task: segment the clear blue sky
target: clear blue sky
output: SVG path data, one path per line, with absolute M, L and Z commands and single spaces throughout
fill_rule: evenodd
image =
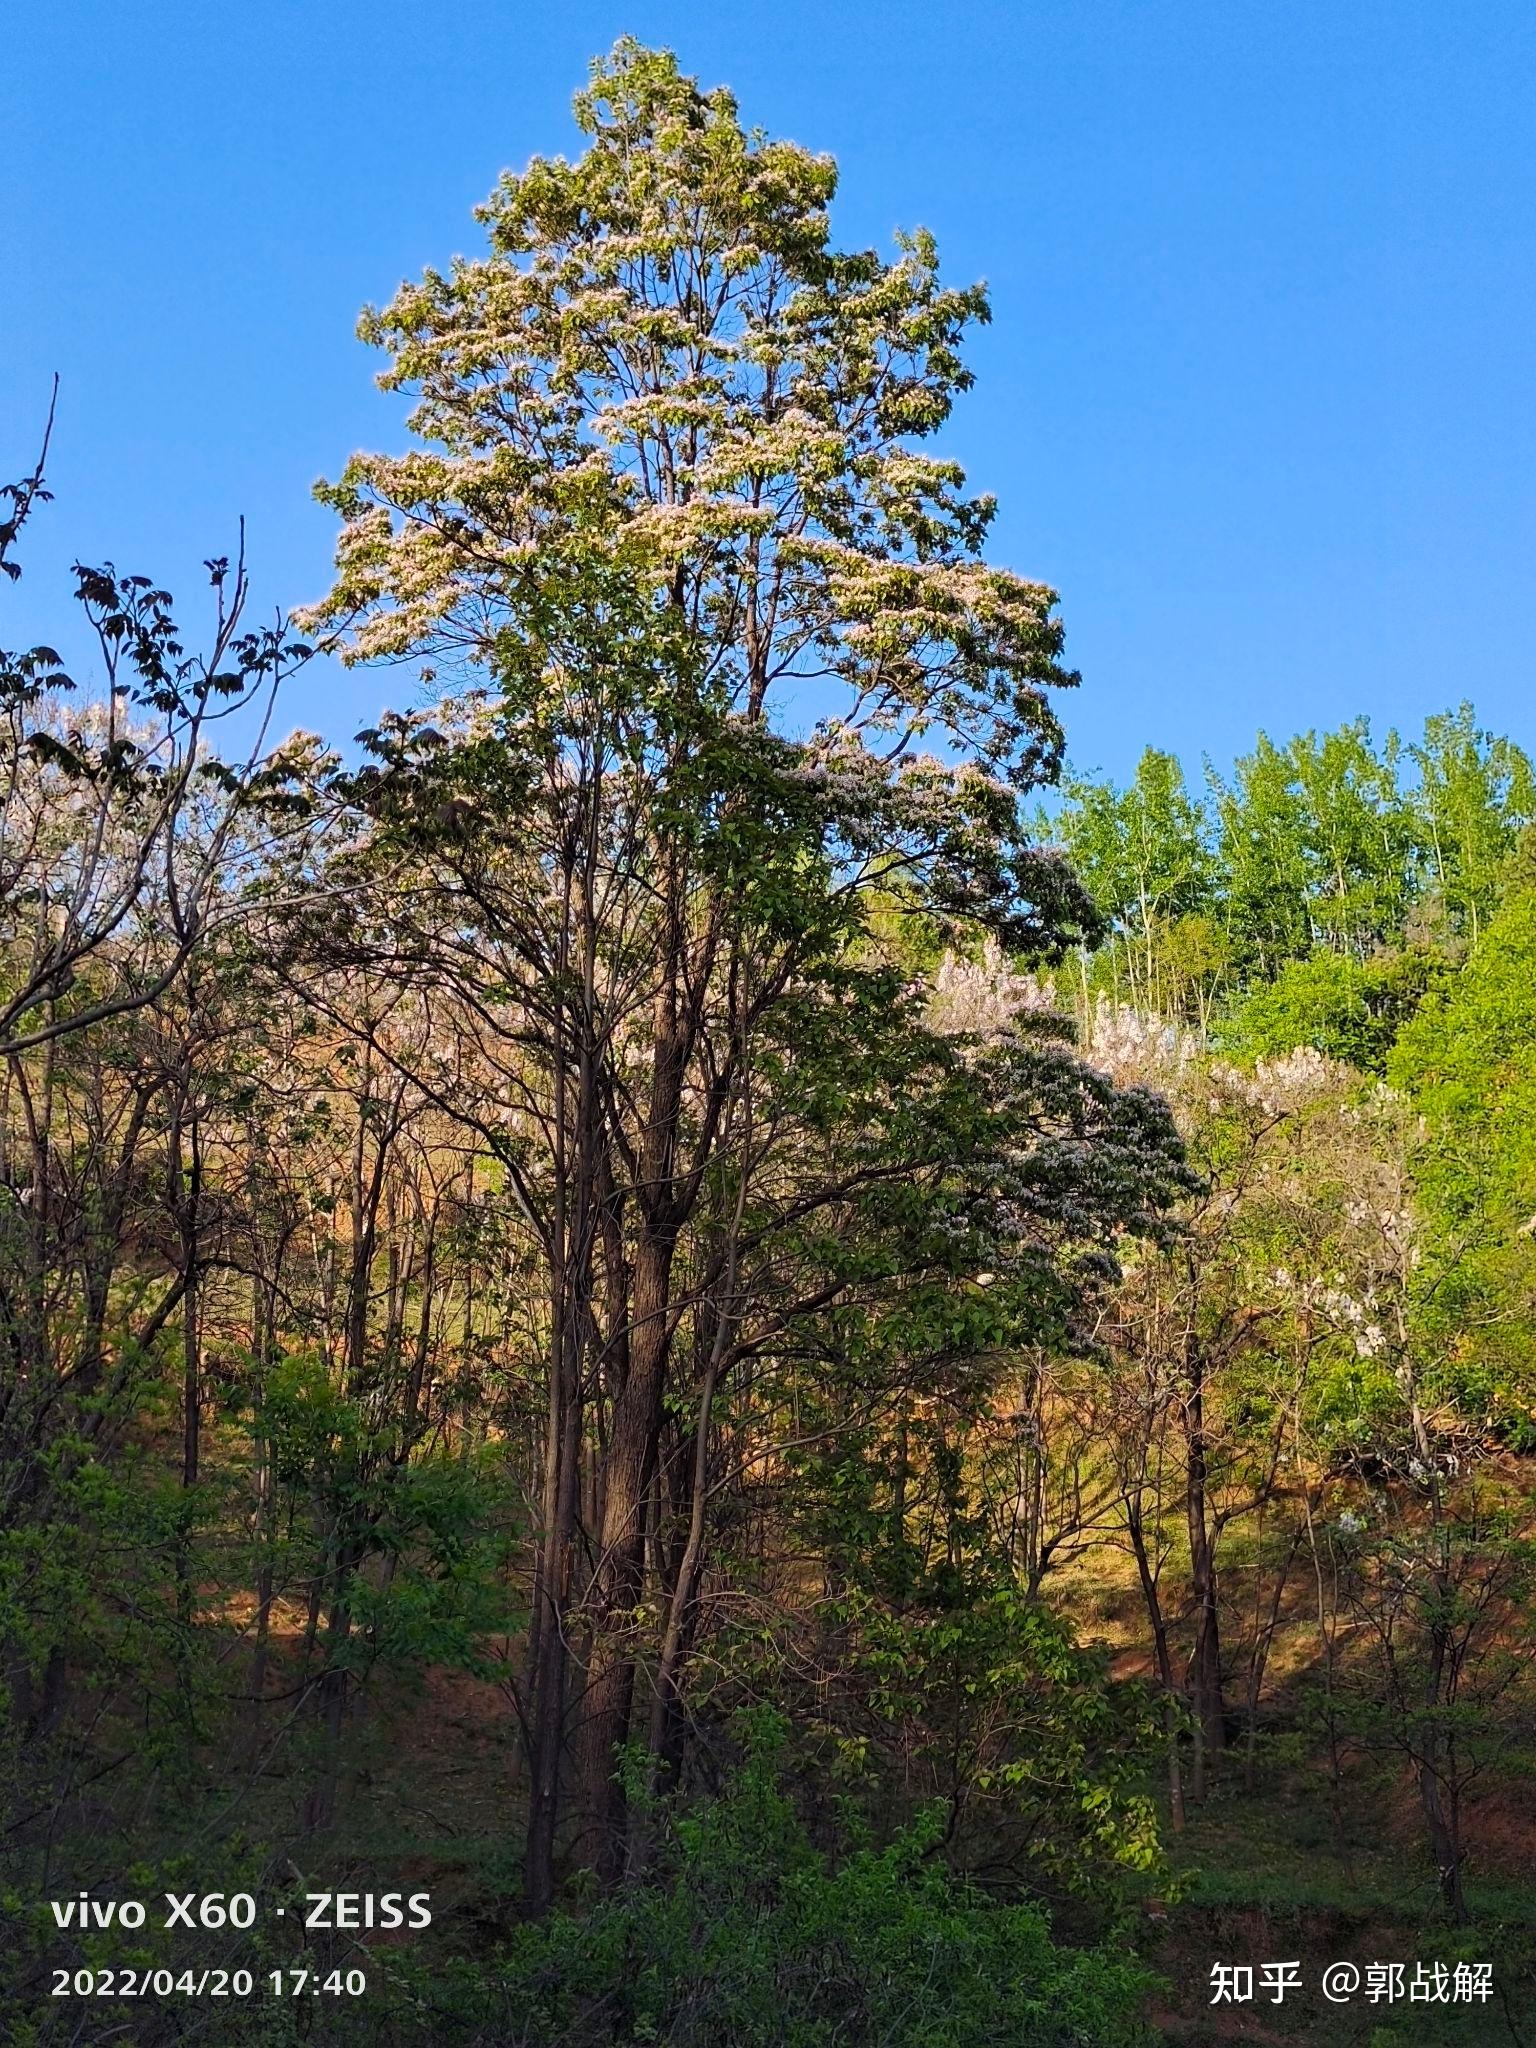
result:
M 1536 553 L 1536 7 L 1493 0 L 1040 0 L 1040 4 L 559 5 L 385 0 L 20 0 L 8 10 L 0 59 L 5 315 L 0 337 L 0 468 L 14 474 L 29 458 L 54 369 L 63 379 L 52 476 L 59 500 L 37 525 L 22 586 L 0 596 L 0 643 L 59 637 L 73 554 L 152 572 L 196 608 L 200 559 L 229 549 L 242 511 L 259 596 L 293 605 L 326 586 L 332 520 L 307 494 L 356 447 L 400 440 L 353 321 L 403 276 L 478 245 L 470 211 L 503 166 L 574 146 L 568 101 L 590 58 L 625 31 L 672 46 L 705 83 L 730 82 L 748 119 L 839 156 L 844 174 L 836 224 L 845 241 L 886 243 L 897 225 L 929 225 L 956 280 L 987 277 L 995 306 L 951 445 L 1002 503 L 997 554 L 1058 587 L 1083 690 L 1064 704 L 1074 758 L 1124 774 L 1147 742 L 1225 761 L 1263 724 L 1278 734 L 1365 711 L 1381 726 L 1472 696 L 1487 721 L 1530 742 Z M 293 692 L 286 719 L 343 738 L 410 687 L 400 672 L 331 673 Z

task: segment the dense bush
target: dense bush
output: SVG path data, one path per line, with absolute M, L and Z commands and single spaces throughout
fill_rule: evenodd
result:
M 718 1798 L 656 1818 L 660 1837 L 646 1875 L 581 1910 L 562 1910 L 519 1929 L 510 1947 L 490 1970 L 477 1963 L 422 1990 L 423 2008 L 443 2031 L 433 2038 L 467 2038 L 536 2048 L 653 2041 L 677 2048 L 990 2048 L 1114 2048 L 1149 2038 L 1137 2015 L 1149 1978 L 1128 1954 L 1058 1949 L 1038 1908 L 997 1903 L 955 1880 L 934 1853 L 936 1828 L 916 1827 L 883 1848 L 850 1842 L 832 1856 L 815 1847 L 786 1789 L 782 1740 L 772 1724 L 756 1731 L 741 1771 Z

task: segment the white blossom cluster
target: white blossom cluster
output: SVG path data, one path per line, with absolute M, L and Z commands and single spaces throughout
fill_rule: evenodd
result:
M 994 938 L 988 936 L 979 959 L 968 958 L 948 949 L 934 975 L 928 1008 L 929 1025 L 943 1034 L 992 1040 L 1010 1034 L 1022 1014 L 1053 1015 L 1058 1008 L 1054 983 L 1017 970 Z
M 1198 1036 L 1170 1021 L 1146 1015 L 1131 1006 L 1113 1002 L 1100 993 L 1087 1028 L 1087 1044 L 1095 1061 L 1119 1083 L 1141 1083 L 1165 1088 L 1177 1080 L 1200 1049 Z

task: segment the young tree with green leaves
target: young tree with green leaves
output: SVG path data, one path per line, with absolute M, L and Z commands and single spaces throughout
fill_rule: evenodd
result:
M 1066 801 L 1051 828 L 1112 930 L 1108 942 L 1117 960 L 1123 948 L 1129 999 L 1148 1009 L 1178 1010 L 1193 987 L 1197 1008 L 1203 1009 L 1209 968 L 1200 941 L 1215 905 L 1215 870 L 1210 823 L 1204 805 L 1189 796 L 1177 757 L 1150 747 L 1141 756 L 1132 782 L 1123 792 L 1110 783 L 1069 776 L 1063 785 Z M 1178 970 L 1197 963 L 1194 975 Z
M 1428 853 L 1429 884 L 1453 933 L 1474 947 L 1497 904 L 1504 872 L 1522 831 L 1536 819 L 1536 777 L 1526 753 L 1511 740 L 1478 728 L 1472 705 L 1464 703 L 1455 710 L 1429 716 L 1420 742 L 1408 751 L 1418 773 L 1414 796 Z
M 1300 735 L 1281 748 L 1261 733 L 1253 753 L 1238 760 L 1229 783 L 1213 776 L 1228 934 L 1239 960 L 1250 973 L 1270 977 L 1286 962 L 1322 947 L 1359 960 L 1401 931 L 1415 889 L 1419 839 L 1418 820 L 1400 774 L 1401 747 L 1393 734 L 1379 752 L 1371 744 L 1367 722 L 1358 720 L 1331 733 Z

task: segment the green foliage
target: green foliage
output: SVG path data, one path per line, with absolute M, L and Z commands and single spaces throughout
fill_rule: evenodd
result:
M 1364 719 L 1278 744 L 1263 733 L 1226 779 L 1211 772 L 1209 804 L 1188 797 L 1177 762 L 1149 748 L 1130 787 L 1069 776 L 1065 804 L 1048 829 L 1070 853 L 1114 934 L 1085 976 L 1088 986 L 1151 1009 L 1210 1022 L 1218 996 L 1235 1012 L 1222 1027 L 1236 1047 L 1255 1057 L 1307 1044 L 1379 1073 L 1396 1030 L 1434 974 L 1478 940 L 1510 879 L 1512 853 L 1536 811 L 1536 777 L 1521 748 L 1478 727 L 1470 704 L 1427 718 L 1421 741 L 1406 748 L 1394 732 L 1375 745 Z
M 941 1824 L 932 1816 L 883 1847 L 853 1846 L 829 1853 L 814 1845 L 785 1785 L 786 1731 L 769 1715 L 749 1730 L 746 1759 L 720 1797 L 661 1816 L 661 1837 L 645 1879 L 580 1911 L 563 1911 L 520 1931 L 501 1961 L 461 1994 L 481 2025 L 495 2016 L 506 2037 L 536 2048 L 625 2041 L 666 2043 L 671 2048 L 964 2048 L 1127 2048 L 1148 2038 L 1137 2014 L 1150 1979 L 1131 1957 L 1104 1950 L 1066 1952 L 1053 1945 L 1044 1916 L 1030 1906 L 999 1904 L 951 1877 L 934 1853 Z
M 378 1484 L 373 1537 L 384 1567 L 379 1577 L 358 1581 L 352 1608 L 361 1633 L 353 1658 L 364 1667 L 383 1659 L 411 1672 L 432 1665 L 487 1674 L 494 1668 L 486 1645 L 526 1624 L 525 1604 L 508 1588 L 507 1567 L 511 1536 L 508 1490 L 498 1462 L 487 1455 L 470 1464 L 440 1456 L 392 1469 Z
M 1111 1683 L 1102 1651 L 1082 1646 L 1071 1621 L 1019 1581 L 1017 1564 L 998 1542 L 981 1473 L 967 1442 L 987 1406 L 989 1382 L 972 1371 L 948 1392 L 942 1425 L 919 1404 L 900 1400 L 884 1418 L 793 1456 L 794 1516 L 809 1550 L 827 1558 L 827 1590 L 789 1656 L 742 1633 L 726 1643 L 731 1682 L 779 1699 L 794 1719 L 808 1764 L 871 1812 L 913 1815 L 932 1800 L 945 1814 L 945 1854 L 957 1868 L 1006 1869 L 1014 1882 L 1057 1896 L 1072 1892 L 1107 1910 L 1123 1900 L 1127 1875 L 1161 1868 L 1160 1833 L 1144 1784 L 1153 1740 L 1153 1703 L 1140 1686 Z
M 1204 806 L 1189 796 L 1176 757 L 1150 748 L 1143 753 L 1131 785 L 1123 791 L 1078 776 L 1065 779 L 1066 802 L 1055 821 L 1055 832 L 1100 911 L 1124 940 L 1126 969 L 1132 990 L 1151 1008 L 1181 1008 L 1188 989 L 1205 981 L 1214 966 L 1197 934 L 1215 898 L 1216 871 L 1209 818 Z
M 1424 948 L 1412 951 L 1380 953 L 1361 961 L 1343 952 L 1319 951 L 1284 963 L 1271 981 L 1255 984 L 1222 1022 L 1221 1042 L 1246 1058 L 1278 1057 L 1305 1045 L 1369 1074 L 1384 1074 L 1399 1031 L 1429 991 L 1447 978 L 1451 970 L 1443 958 Z
M 1229 927 L 1239 956 L 1265 974 L 1320 945 L 1360 958 L 1401 928 L 1410 897 L 1418 852 L 1418 821 L 1399 777 L 1400 742 L 1390 733 L 1380 754 L 1371 747 L 1367 722 L 1358 720 L 1332 733 L 1301 735 L 1279 749 L 1262 733 L 1254 752 L 1236 762 L 1230 783 L 1216 785 Z
M 1536 775 L 1525 752 L 1512 741 L 1478 728 L 1472 706 L 1464 702 L 1457 710 L 1428 718 L 1421 743 L 1410 751 L 1418 772 L 1417 805 L 1423 820 L 1433 885 L 1452 930 L 1475 944 L 1495 907 L 1512 849 L 1536 815 Z
M 1531 1338 L 1536 1322 L 1536 1246 L 1530 1221 L 1536 1214 L 1536 1007 L 1536 892 L 1522 890 L 1496 914 L 1461 972 L 1435 994 L 1403 1032 L 1389 1070 L 1424 1115 L 1426 1133 L 1416 1166 L 1431 1233 L 1432 1262 L 1424 1276 L 1425 1315 L 1447 1345 L 1456 1375 L 1514 1443 L 1536 1443 L 1536 1393 L 1529 1366 Z

